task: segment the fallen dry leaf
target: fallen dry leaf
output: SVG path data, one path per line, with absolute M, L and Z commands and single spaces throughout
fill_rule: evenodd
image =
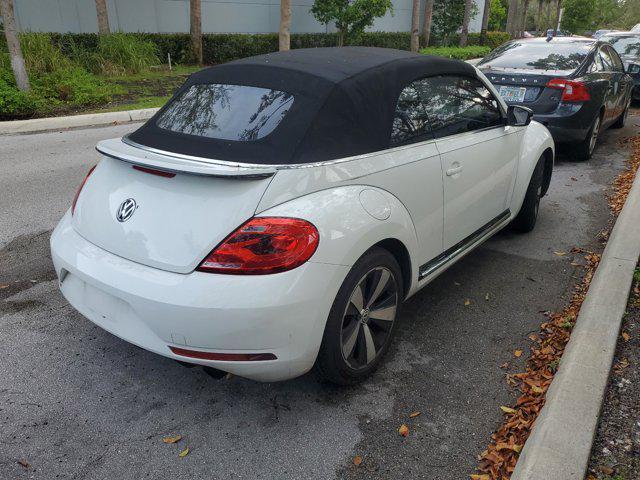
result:
M 622 332 L 622 336 L 625 342 L 628 342 L 630 339 L 630 335 L 626 332 Z
M 544 391 L 544 389 L 535 385 L 534 385 L 530 387 L 532 388 L 531 389 L 534 393 L 539 394 L 543 393 Z
M 469 306 L 471 303 L 472 302 L 468 299 L 465 299 L 464 304 L 465 306 Z
M 183 458 L 189 454 L 189 447 L 186 447 L 185 449 L 181 451 L 178 455 L 181 458 Z
M 553 253 L 558 256 L 565 256 L 566 254 L 566 252 L 560 251 L 554 251 Z
M 490 476 L 487 474 L 474 474 L 470 475 L 471 480 L 491 480 Z
M 182 436 L 180 435 L 174 435 L 176 436 L 171 436 L 163 437 L 162 441 L 167 444 L 173 444 L 179 442 L 182 438 Z
M 26 469 L 30 469 L 31 467 L 30 463 L 26 460 L 25 459 L 21 459 L 17 461 L 17 463 Z
M 414 418 L 422 414 L 421 413 L 420 411 L 415 411 L 409 414 L 409 418 Z
M 355 456 L 353 459 L 353 464 L 356 466 L 360 466 L 363 460 L 361 456 Z
M 514 352 L 514 356 L 519 358 L 519 356 L 520 358 L 523 352 L 522 350 L 515 350 Z
M 0 290 L 8 288 L 11 285 L 7 284 L 0 284 Z
M 504 406 L 500 406 L 500 409 L 504 412 L 509 414 L 513 414 L 516 413 L 516 410 L 512 408 Z
M 510 366 L 509 362 L 506 362 L 502 364 L 501 363 L 500 368 L 504 369 L 508 369 Z
M 485 297 L 486 298 L 484 299 L 488 301 L 490 298 L 490 294 L 488 293 L 486 293 Z
M 610 467 L 606 466 L 601 466 L 597 469 L 601 472 L 606 475 L 611 475 L 614 473 L 614 469 Z
M 405 424 L 403 424 L 399 427 L 398 432 L 399 434 L 404 437 L 407 437 L 409 433 L 409 429 L 407 425 Z

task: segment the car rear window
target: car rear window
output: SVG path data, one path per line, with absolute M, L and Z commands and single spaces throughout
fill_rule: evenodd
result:
M 585 59 L 593 46 L 593 42 L 571 42 L 567 43 L 553 42 L 525 42 L 514 41 L 503 45 L 489 54 L 478 66 L 488 68 L 506 68 L 534 70 L 572 71 L 578 68 Z
M 632 37 L 608 36 L 601 37 L 601 40 L 610 43 L 616 51 L 620 56 L 640 56 L 640 35 Z
M 253 141 L 264 137 L 273 131 L 287 114 L 294 101 L 293 95 L 282 91 L 249 86 L 218 84 L 195 84 L 176 97 L 160 115 L 156 122 L 159 127 L 166 130 L 202 137 L 238 141 Z

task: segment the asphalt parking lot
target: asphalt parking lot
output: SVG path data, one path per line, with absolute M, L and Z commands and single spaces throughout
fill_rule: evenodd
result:
M 371 380 L 357 387 L 341 389 L 320 384 L 312 374 L 287 382 L 265 385 L 236 377 L 215 381 L 198 368 L 187 369 L 170 360 L 139 349 L 97 328 L 66 304 L 57 287 L 48 247 L 50 232 L 69 205 L 80 180 L 98 157 L 93 148 L 98 140 L 122 135 L 136 127 L 131 125 L 0 138 L 0 284 L 9 286 L 0 290 L 0 479 L 116 479 L 163 478 L 256 479 L 408 478 L 460 480 L 467 478 L 501 418 L 500 406 L 513 402 L 501 364 L 509 361 L 513 370 L 525 360 L 514 358 L 514 349 L 527 349 L 527 337 L 544 320 L 543 311 L 557 309 L 567 301 L 574 280 L 581 273 L 570 250 L 574 246 L 598 248 L 597 236 L 610 220 L 604 191 L 627 157 L 619 139 L 638 132 L 640 116 L 631 116 L 627 128 L 604 132 L 594 158 L 586 164 L 559 157 L 549 194 L 543 201 L 537 230 L 525 236 L 504 231 L 454 266 L 405 305 L 399 334 L 385 364 Z M 162 437 L 173 433 L 184 437 L 177 445 L 163 444 Z M 410 427 L 407 439 L 396 433 L 402 422 Z M 365 459 L 358 468 L 351 461 L 356 454 Z M 177 453 L 188 446 L 190 453 L 181 459 Z M 422 415 L 408 419 L 415 410 Z M 25 459 L 31 468 L 18 464 Z

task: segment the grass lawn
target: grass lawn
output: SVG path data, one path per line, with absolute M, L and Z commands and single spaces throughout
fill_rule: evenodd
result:
M 174 92 L 186 79 L 192 73 L 203 68 L 196 66 L 176 66 L 171 71 L 166 68 L 152 70 L 138 74 L 118 76 L 100 76 L 101 80 L 116 85 L 121 93 L 114 95 L 111 101 L 98 108 L 94 106 L 83 109 L 76 109 L 76 113 L 94 113 L 138 109 L 160 107 L 169 99 Z

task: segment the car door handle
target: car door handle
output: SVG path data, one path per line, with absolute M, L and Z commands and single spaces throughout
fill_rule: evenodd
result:
M 446 170 L 446 175 L 448 176 L 452 176 L 457 174 L 461 172 L 463 168 L 459 165 L 454 167 L 453 167 Z

